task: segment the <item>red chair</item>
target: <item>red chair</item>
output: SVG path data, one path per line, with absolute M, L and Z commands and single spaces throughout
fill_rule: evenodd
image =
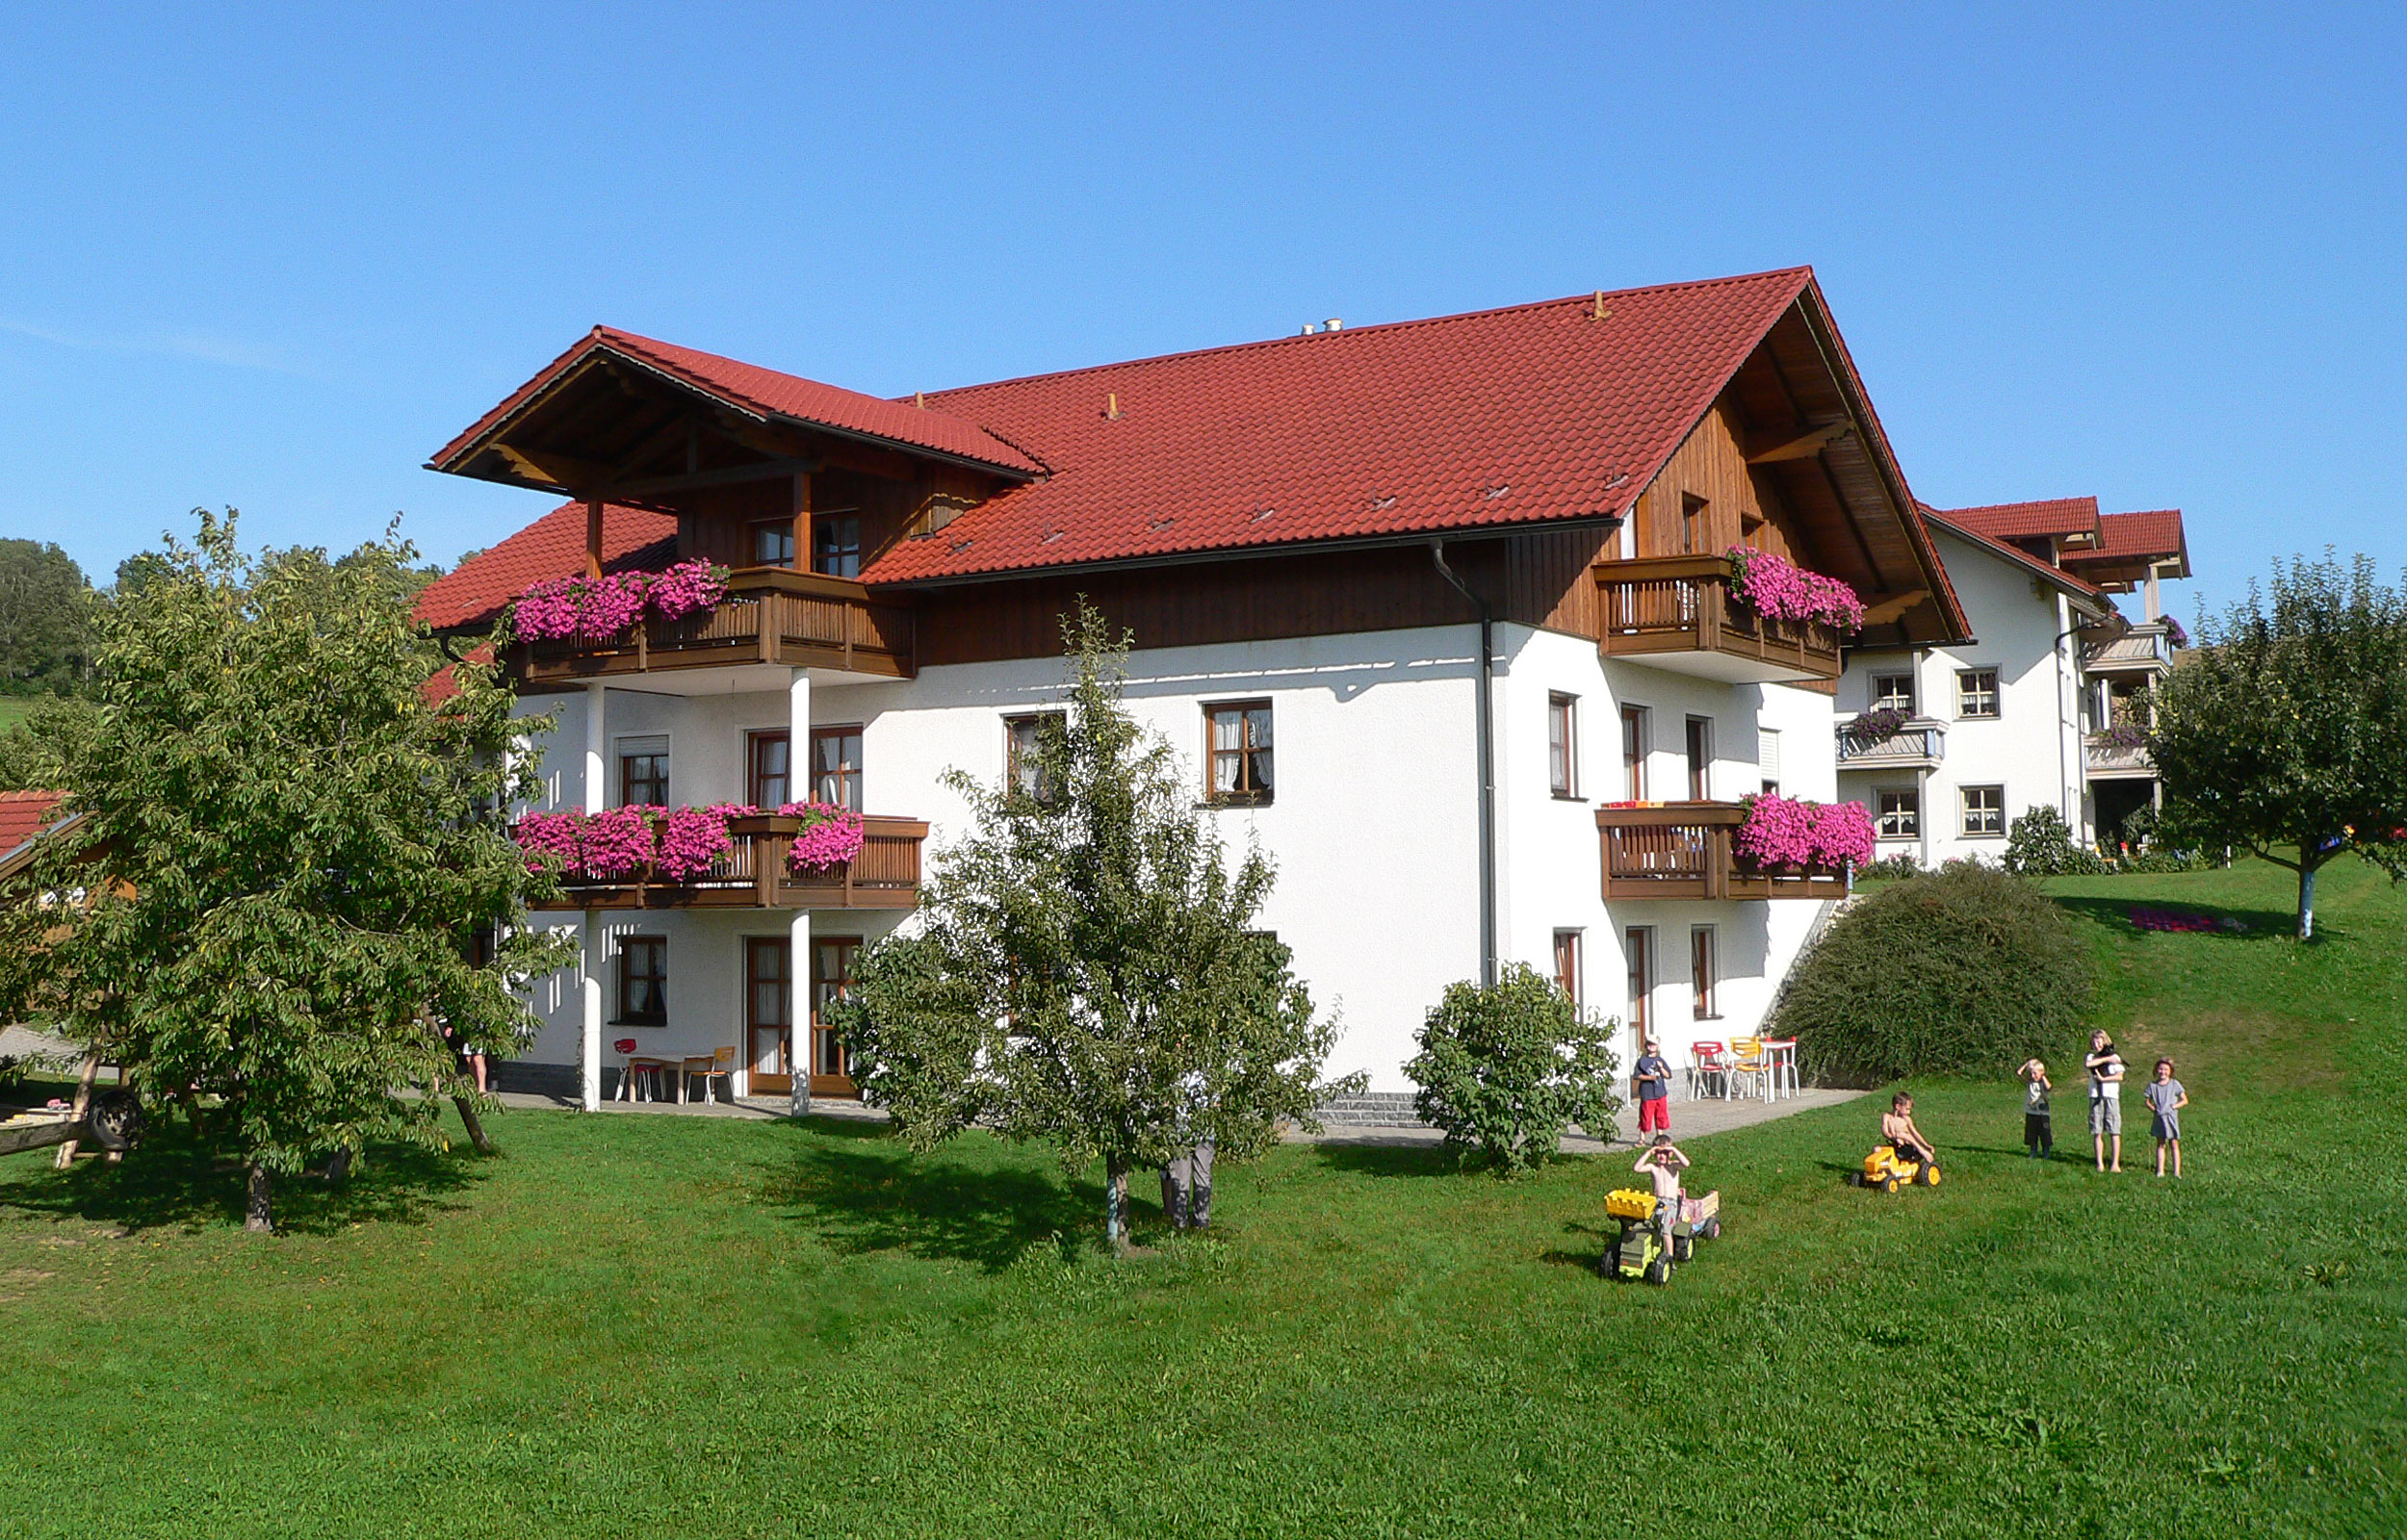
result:
M 1710 1094 L 1718 1094 L 1726 1100 L 1730 1092 L 1729 1074 L 1731 1066 L 1725 1044 L 1718 1040 L 1691 1042 L 1690 1091 L 1692 1100 Z M 1708 1082 L 1718 1082 L 1720 1089 L 1716 1091 L 1707 1090 Z
M 612 1046 L 623 1058 L 621 1087 L 615 1099 L 633 1102 L 639 1100 L 669 1101 L 667 1076 L 678 1068 L 678 1061 L 657 1056 L 638 1054 L 638 1040 L 629 1038 L 614 1040 Z M 642 1080 L 650 1076 L 649 1096 L 643 1095 Z

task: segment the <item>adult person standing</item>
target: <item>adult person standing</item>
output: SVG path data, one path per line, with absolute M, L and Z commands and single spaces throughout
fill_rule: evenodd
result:
M 2097 1170 L 2119 1173 L 2121 1135 L 2120 1090 L 2125 1074 L 2125 1065 L 2108 1034 L 2102 1030 L 2092 1032 L 2090 1054 L 2083 1061 L 2089 1076 L 2090 1116 Z M 2109 1161 L 2109 1140 L 2111 1143 L 2111 1165 Z
M 1656 1040 L 1648 1040 L 1643 1042 L 1643 1054 L 1633 1066 L 1632 1081 L 1639 1102 L 1639 1132 L 1642 1142 L 1652 1133 L 1669 1133 L 1669 1089 L 1670 1066 L 1660 1055 Z

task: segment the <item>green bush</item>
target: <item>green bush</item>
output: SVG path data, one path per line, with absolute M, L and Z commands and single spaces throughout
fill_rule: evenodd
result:
M 2011 822 L 2005 858 L 2006 869 L 2025 875 L 2106 875 L 2111 868 L 2102 858 L 2074 844 L 2069 827 L 2057 808 L 2035 805 Z
M 1460 1152 L 1474 1152 L 1511 1175 L 1520 1172 L 1556 1152 L 1566 1127 L 1574 1122 L 1595 1137 L 1609 1138 L 1621 1100 L 1614 1094 L 1616 1060 L 1609 1046 L 1617 1023 L 1609 1018 L 1585 1018 L 1555 985 L 1524 964 L 1510 965 L 1492 989 L 1465 982 L 1451 985 L 1415 1038 L 1422 1050 L 1406 1067 L 1418 1088 L 1414 1106 L 1419 1117 L 1443 1131 L 1448 1143 Z
M 1869 895 L 1842 916 L 1800 962 L 1773 1011 L 1772 1029 L 1798 1040 L 1800 1063 L 1819 1078 L 1877 1081 L 1926 1071 L 2005 1075 L 2029 1057 L 2058 1057 L 2088 1022 L 2095 984 L 2093 959 L 2068 917 L 2029 883 L 1996 869 L 1965 861 Z
M 1921 874 L 1923 869 L 1913 855 L 1906 853 L 1897 853 L 1877 860 L 1865 866 L 1860 874 L 1862 878 L 1893 880 L 1910 878 Z

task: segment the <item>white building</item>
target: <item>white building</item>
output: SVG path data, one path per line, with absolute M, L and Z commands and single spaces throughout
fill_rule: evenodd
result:
M 2053 808 L 2082 841 L 2113 840 L 2127 815 L 2161 794 L 2145 753 L 2110 730 L 2135 717 L 2147 686 L 2169 670 L 2178 629 L 2161 615 L 2160 579 L 2189 576 L 2178 510 L 2101 516 L 2092 498 L 1952 510 L 1923 509 L 1972 634 L 1971 641 L 1928 647 L 1851 649 L 1838 697 L 1835 734 L 1841 793 L 1873 812 L 1881 858 L 1904 855 L 1927 868 L 1952 859 L 2000 860 L 2011 821 L 2033 807 Z M 2136 587 L 2145 593 L 2146 620 L 2135 625 L 2119 612 L 2110 595 Z M 1867 732 L 1866 716 L 1891 711 L 1905 719 L 1893 732 Z
M 1847 579 L 1873 606 L 1864 640 L 1903 650 L 1950 647 L 1971 634 L 1809 273 L 1801 270 L 1306 336 L 888 401 L 599 328 L 436 455 L 434 468 L 576 498 L 427 589 L 420 613 L 440 630 L 476 633 L 532 581 L 708 557 L 736 569 L 725 600 L 702 615 L 643 621 L 610 641 L 519 644 L 505 657 L 530 712 L 559 712 L 542 748 L 552 807 L 839 802 L 867 815 L 868 844 L 845 872 L 796 877 L 783 863 L 791 822 L 739 822 L 736 850 L 697 882 L 572 882 L 584 963 L 537 986 L 544 1033 L 504 1082 L 601 1096 L 625 1058 L 732 1055 L 746 1093 L 851 1095 L 842 1044 L 815 1022 L 863 947 L 908 920 L 925 854 L 963 826 L 946 769 L 999 783 L 1026 720 L 1060 701 L 1059 616 L 1082 594 L 1135 635 L 1128 703 L 1188 756 L 1199 797 L 1233 842 L 1257 837 L 1280 872 L 1264 920 L 1345 1031 L 1330 1071 L 1368 1070 L 1376 1112 L 1405 1105 L 1413 1033 L 1446 986 L 1521 961 L 1550 973 L 1592 1009 L 1654 1026 L 1671 1044 L 1749 1034 L 1845 874 L 1747 872 L 1728 849 L 1743 794 L 1838 795 L 1829 708 L 1841 639 L 1821 627 L 1761 619 L 1731 596 L 1727 547 L 1743 543 Z

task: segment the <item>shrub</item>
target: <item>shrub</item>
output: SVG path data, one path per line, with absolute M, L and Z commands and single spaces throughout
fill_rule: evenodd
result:
M 1773 1030 L 1798 1040 L 1800 1059 L 1817 1076 L 1881 1080 L 1925 1071 L 2005 1074 L 2027 1058 L 2055 1056 L 2087 1022 L 2095 985 L 2093 958 L 2067 915 L 2031 885 L 1995 868 L 1953 861 L 1938 873 L 1921 875 L 1865 898 L 1838 920 L 1797 966 L 1773 1012 Z
M 2023 875 L 2105 875 L 2110 868 L 2097 855 L 2074 845 L 2069 828 L 2057 808 L 2033 805 L 2011 823 L 2005 858 L 2006 870 Z
M 1518 1174 L 1556 1152 L 1566 1127 L 1574 1122 L 1595 1137 L 1609 1138 L 1620 1101 L 1613 1092 L 1617 1062 L 1609 1046 L 1616 1023 L 1609 1018 L 1585 1018 L 1555 985 L 1524 964 L 1514 963 L 1491 989 L 1466 982 L 1451 985 L 1415 1038 L 1421 1050 L 1405 1070 L 1419 1088 L 1414 1106 L 1419 1117 L 1443 1131 L 1448 1144 L 1461 1152 L 1474 1151 L 1508 1174 Z
M 1864 877 L 1895 880 L 1921 876 L 1924 870 L 1911 853 L 1901 852 L 1880 859 L 1869 864 L 1862 873 Z

